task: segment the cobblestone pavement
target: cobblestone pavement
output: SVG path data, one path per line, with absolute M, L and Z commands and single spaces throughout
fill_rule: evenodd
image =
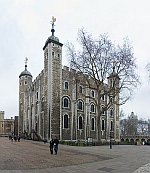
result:
M 51 155 L 49 151 L 49 144 L 47 143 L 45 144 L 41 142 L 21 140 L 21 142 L 12 142 L 6 138 L 0 138 L 0 173 L 110 173 L 146 173 L 150 172 L 150 146 L 115 146 L 111 149 L 109 149 L 109 146 L 82 147 L 78 147 L 59 145 L 59 150 L 58 155 Z
M 59 148 L 58 155 L 51 155 L 49 151 L 49 145 L 41 142 L 31 141 L 22 140 L 21 142 L 16 142 L 14 141 L 12 142 L 6 138 L 0 138 L 0 170 L 11 170 L 13 169 L 18 170 L 41 169 L 55 167 L 60 167 L 64 166 L 81 164 L 91 162 L 95 162 L 99 160 L 109 159 L 106 157 L 102 157 L 98 155 L 93 154 L 89 154 L 83 153 L 79 151 L 76 151 L 65 148 L 62 147 L 64 146 L 59 146 Z

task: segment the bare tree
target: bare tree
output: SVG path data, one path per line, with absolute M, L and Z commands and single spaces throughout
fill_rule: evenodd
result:
M 91 34 L 89 34 L 82 29 L 79 32 L 78 39 L 80 46 L 80 50 L 75 50 L 75 47 L 70 43 L 67 44 L 67 50 L 70 61 L 71 68 L 76 70 L 81 73 L 84 77 L 87 87 L 91 88 L 94 85 L 97 91 L 98 99 L 94 99 L 97 107 L 97 127 L 98 139 L 100 142 L 101 136 L 100 132 L 101 130 L 100 121 L 100 117 L 103 111 L 107 111 L 112 104 L 116 104 L 120 105 L 125 103 L 131 96 L 133 92 L 134 88 L 136 88 L 139 83 L 139 79 L 136 73 L 136 65 L 132 47 L 127 39 L 125 39 L 122 46 L 119 45 L 115 46 L 106 34 L 101 35 L 96 39 L 93 38 Z M 101 98 L 106 97 L 111 98 L 106 102 L 105 106 L 102 110 L 102 105 Z
M 127 133 L 127 129 L 126 131 L 127 127 L 127 119 L 125 119 L 125 115 L 126 116 L 124 112 L 123 113 L 123 109 L 120 110 L 120 116 L 119 114 L 120 120 L 120 131 L 121 135 L 126 135 Z
M 139 120 L 138 117 L 132 112 L 130 116 L 129 115 L 127 119 L 123 119 L 120 121 L 120 125 L 121 135 L 148 135 L 149 131 L 148 129 L 149 125 L 149 122 L 141 118 Z
M 128 124 L 128 120 L 126 119 L 121 119 L 120 122 L 120 129 L 121 135 L 127 135 Z
M 140 118 L 138 122 L 138 133 L 141 135 L 148 135 L 148 125 L 149 125 L 148 121 L 147 121 L 142 118 Z
M 136 117 L 133 113 L 133 111 L 130 116 L 129 115 L 127 119 L 123 119 L 120 121 L 120 125 L 121 135 L 135 135 L 139 132 L 137 132 L 138 128 L 138 120 L 137 115 Z
M 124 119 L 124 118 L 126 115 L 123 110 L 122 108 L 120 111 L 119 117 L 121 118 L 119 119 Z
M 149 80 L 150 82 L 150 63 L 148 63 L 145 67 L 148 73 Z

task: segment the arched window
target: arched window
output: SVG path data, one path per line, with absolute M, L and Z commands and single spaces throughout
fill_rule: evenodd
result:
M 69 127 L 69 123 L 68 125 L 69 122 L 68 119 L 69 121 L 68 115 L 65 114 L 64 117 L 64 128 L 68 128 Z
M 79 110 L 83 110 L 83 102 L 84 101 L 80 100 L 79 99 L 78 104 L 77 106 Z
M 79 120 L 78 125 L 79 129 L 83 129 L 83 125 L 82 116 L 79 116 Z
M 63 107 L 65 108 L 69 108 L 69 100 L 66 96 L 64 99 L 63 97 Z
M 95 128 L 95 118 L 91 118 L 91 130 L 93 130 L 94 132 Z
M 95 105 L 93 104 L 91 104 L 91 112 L 93 112 L 94 114 L 95 110 Z

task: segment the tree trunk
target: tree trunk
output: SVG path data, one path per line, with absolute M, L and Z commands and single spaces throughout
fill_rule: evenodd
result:
M 98 101 L 97 101 L 97 140 L 98 140 L 98 142 L 101 142 L 101 121 L 100 121 L 100 118 L 101 118 L 101 110 L 100 110 L 100 106 L 101 106 L 100 99 L 101 98 L 99 92 L 98 92 Z M 98 91 L 98 90 L 97 90 Z

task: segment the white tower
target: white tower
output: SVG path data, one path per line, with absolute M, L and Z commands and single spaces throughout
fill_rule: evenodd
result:
M 62 73 L 62 48 L 63 44 L 58 41 L 60 40 L 56 37 L 54 35 L 55 30 L 54 29 L 54 23 L 56 20 L 56 18 L 52 17 L 52 28 L 51 30 L 52 34 L 47 40 L 43 48 L 44 52 L 44 69 L 45 77 L 44 81 L 45 87 L 45 91 L 44 96 L 46 104 L 46 109 L 47 111 L 45 115 L 44 114 L 45 118 L 45 128 L 46 136 L 49 140 L 53 136 L 57 136 L 60 140 L 61 138 L 61 93 Z

